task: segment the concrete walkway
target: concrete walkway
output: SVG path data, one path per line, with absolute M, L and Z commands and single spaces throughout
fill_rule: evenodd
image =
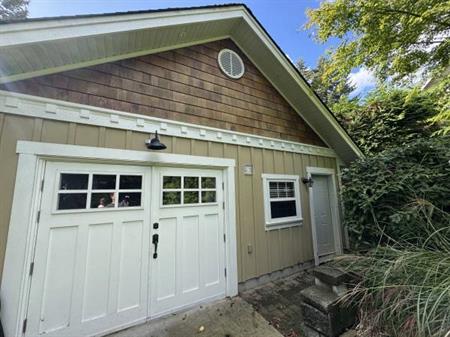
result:
M 159 319 L 109 335 L 109 337 L 189 337 L 193 336 L 200 337 L 284 337 L 257 312 L 254 309 L 251 305 L 241 298 L 237 297 L 232 299 L 227 299 L 214 303 L 196 307 L 190 310 Z

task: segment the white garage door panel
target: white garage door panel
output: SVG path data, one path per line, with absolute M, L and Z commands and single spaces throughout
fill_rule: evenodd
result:
M 225 246 L 224 238 L 222 175 L 220 171 L 184 169 L 157 168 L 153 176 L 153 186 L 160 186 L 159 198 L 153 198 L 153 222 L 159 223 L 159 228 L 152 233 L 159 235 L 158 254 L 156 259 L 152 258 L 155 271 L 152 275 L 153 285 L 151 303 L 151 316 L 156 317 L 168 312 L 174 308 L 180 308 L 212 298 L 225 296 L 224 253 Z M 164 205 L 163 192 L 180 193 L 180 198 L 171 205 Z M 163 185 L 164 176 L 179 178 L 178 182 L 166 189 Z M 194 192 L 198 194 L 198 200 L 189 199 L 189 203 L 184 203 L 184 195 Z M 198 185 L 186 187 L 184 180 L 185 176 L 189 179 L 197 178 Z M 210 202 L 202 198 L 202 193 L 215 193 L 215 200 Z M 214 180 L 214 187 L 201 184 L 204 177 Z
M 205 250 L 209 252 L 208 254 L 204 254 L 203 257 L 205 266 L 204 281 L 205 287 L 210 287 L 219 284 L 221 279 L 220 274 L 221 259 L 223 259 L 221 252 L 222 248 L 221 241 L 221 237 L 222 231 L 219 227 L 220 222 L 217 214 L 206 214 L 204 217 L 204 225 L 202 230 L 204 239 Z
M 86 264 L 86 271 L 83 295 L 82 323 L 84 322 L 106 316 L 108 312 L 109 288 L 109 282 L 111 275 L 112 242 L 113 236 L 113 223 L 90 225 L 88 231 L 88 242 Z
M 39 333 L 48 333 L 69 326 L 72 300 L 72 296 L 73 278 L 76 255 L 77 231 L 77 227 L 61 227 L 51 229 L 49 233 L 48 251 L 46 267 L 46 272 L 42 300 L 42 308 L 39 315 L 40 320 Z
M 141 286 L 143 275 L 142 276 L 143 267 L 142 262 L 143 258 L 142 245 L 144 237 L 143 226 L 142 221 L 137 221 L 133 222 L 124 222 L 121 227 L 120 264 L 118 292 L 118 304 L 117 308 L 119 312 L 139 307 L 139 305 L 143 305 L 141 298 Z
M 124 172 L 146 176 L 148 169 L 137 167 L 125 167 L 110 165 L 55 163 L 47 163 L 40 220 L 36 245 L 35 264 L 31 287 L 26 336 L 87 336 L 112 329 L 131 322 L 146 318 L 148 313 L 148 252 L 150 247 L 149 214 L 142 208 L 130 208 L 92 209 L 61 211 L 56 210 L 60 172 L 92 172 L 117 173 Z M 142 193 L 142 205 L 147 201 Z

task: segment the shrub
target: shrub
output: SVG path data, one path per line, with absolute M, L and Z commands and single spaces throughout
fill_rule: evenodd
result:
M 427 236 L 424 224 L 431 222 L 438 229 L 449 224 L 450 198 L 450 137 L 419 139 L 403 146 L 391 148 L 371 157 L 360 159 L 343 171 L 342 182 L 343 180 L 342 197 L 344 204 L 344 222 L 348 229 L 351 242 L 354 248 L 373 247 L 380 243 L 405 239 L 419 245 L 423 243 Z
M 380 246 L 362 255 L 346 255 L 335 261 L 337 265 L 360 275 L 360 279 L 342 300 L 355 303 L 359 309 L 359 318 L 360 322 L 358 328 L 361 336 L 417 337 L 440 337 L 449 336 L 450 330 L 450 225 L 428 235 L 422 247 L 418 247 L 407 243 L 397 243 L 392 246 Z M 433 230 L 433 226 L 427 221 L 428 225 L 424 224 L 425 229 Z

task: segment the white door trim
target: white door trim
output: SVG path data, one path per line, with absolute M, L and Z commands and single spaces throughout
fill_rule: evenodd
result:
M 226 291 L 226 296 L 236 296 L 238 291 L 235 197 L 235 159 L 229 159 L 127 150 L 25 141 L 17 141 L 18 163 L 5 258 L 2 281 L 0 292 L 2 308 L 0 315 L 6 337 L 22 337 L 23 322 L 26 316 L 31 278 L 28 271 L 34 255 L 34 243 L 36 238 L 37 224 L 37 213 L 39 208 L 41 193 L 41 183 L 45 169 L 45 162 L 49 160 L 62 160 L 91 161 L 102 163 L 156 165 L 203 168 L 201 167 L 219 168 L 223 170 L 224 180 L 226 247 L 225 255 L 227 272 Z
M 336 173 L 334 169 L 318 167 L 307 167 L 306 170 L 308 179 L 315 175 L 322 175 L 327 176 L 331 179 L 331 183 L 332 183 L 330 200 L 332 212 L 332 221 L 334 233 L 335 247 L 336 254 L 342 254 L 342 244 L 340 226 L 340 218 L 339 214 L 337 189 L 336 178 Z M 315 220 L 314 215 L 314 202 L 313 187 L 308 187 L 309 195 L 310 213 L 311 223 L 314 255 L 315 265 L 319 265 L 321 261 L 318 254 L 317 239 L 317 232 Z

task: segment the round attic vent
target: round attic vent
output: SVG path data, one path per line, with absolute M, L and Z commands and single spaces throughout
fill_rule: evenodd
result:
M 245 69 L 244 63 L 241 58 L 237 53 L 232 50 L 228 49 L 222 49 L 218 55 L 218 63 L 222 71 L 229 77 L 234 79 L 238 79 L 242 77 L 244 73 Z

